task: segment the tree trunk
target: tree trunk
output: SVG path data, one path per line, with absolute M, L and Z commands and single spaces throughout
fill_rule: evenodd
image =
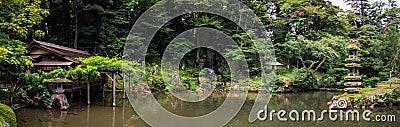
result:
M 206 52 L 207 58 L 207 62 L 208 60 L 207 65 L 208 63 L 208 68 L 212 69 L 212 70 L 216 71 L 214 65 L 215 61 L 214 58 L 214 54 L 212 50 L 211 49 L 207 49 L 207 54 Z
M 196 59 L 194 64 L 195 66 L 195 68 L 199 68 L 200 66 L 200 50 L 202 49 L 198 48 L 197 47 Z
M 393 18 L 392 15 L 388 20 L 387 24 L 386 24 L 383 32 L 382 33 L 383 36 L 385 34 L 390 23 Z
M 325 61 L 326 61 L 327 57 L 324 57 L 323 59 L 316 68 L 313 72 L 316 72 L 322 65 Z
M 75 19 L 74 24 L 74 31 L 75 29 L 74 34 L 74 48 L 77 49 L 78 48 L 77 44 L 78 38 L 78 18 L 76 13 L 73 15 L 75 15 L 74 19 L 75 17 L 74 21 Z

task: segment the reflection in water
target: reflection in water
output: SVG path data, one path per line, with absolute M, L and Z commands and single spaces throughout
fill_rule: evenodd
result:
M 119 94 L 117 100 L 117 107 L 111 107 L 111 95 L 107 95 L 105 99 L 99 98 L 93 98 L 97 95 L 92 95 L 92 105 L 89 106 L 85 104 L 85 100 L 75 99 L 68 111 L 61 111 L 57 109 L 49 109 L 51 110 L 42 109 L 26 108 L 16 111 L 18 122 L 18 126 L 25 127 L 82 127 L 123 127 L 127 126 L 139 127 L 148 126 L 134 111 L 127 99 L 123 100 L 121 94 Z M 234 119 L 233 119 L 225 126 L 241 126 L 314 126 L 396 126 L 400 126 L 400 123 L 392 122 L 370 122 L 362 121 L 358 122 L 352 121 L 329 121 L 328 116 L 325 116 L 325 120 L 318 122 L 279 122 L 275 116 L 273 121 L 257 121 L 249 124 L 248 119 L 250 111 L 257 95 L 257 93 L 249 93 L 246 101 L 241 110 Z M 306 92 L 308 93 L 286 94 L 277 94 L 273 95 L 268 106 L 268 110 L 284 110 L 288 111 L 292 110 L 296 110 L 300 111 L 308 109 L 313 109 L 319 112 L 329 108 L 326 104 L 332 97 L 338 94 L 333 92 Z M 184 102 L 174 97 L 170 94 L 160 93 L 154 93 L 155 97 L 162 106 L 168 110 L 178 115 L 187 116 L 197 116 L 204 115 L 211 112 L 223 103 L 227 94 L 225 93 L 215 93 L 203 101 L 194 103 Z M 400 107 L 393 106 L 395 107 L 379 108 L 372 109 L 373 115 L 382 114 L 393 114 L 400 118 Z M 148 107 L 142 107 L 151 112 L 153 107 Z M 101 98 L 101 93 L 97 96 Z
M 123 101 L 121 93 L 117 96 L 119 101 L 117 102 L 120 107 L 112 107 L 110 101 L 111 103 L 111 95 L 107 95 L 105 99 L 99 98 L 95 97 L 101 97 L 101 93 L 98 95 L 92 95 L 92 100 L 91 105 L 86 105 L 86 100 L 77 98 L 73 98 L 75 99 L 68 110 L 64 111 L 60 111 L 59 109 L 41 109 L 30 107 L 26 108 L 16 111 L 18 126 L 25 127 L 105 127 L 113 127 L 136 126 L 147 126 L 135 113 L 133 109 L 129 104 L 128 100 L 126 99 Z M 131 119 L 124 119 L 129 118 Z
M 90 120 L 90 105 L 87 105 L 87 115 L 86 120 L 88 124 Z
M 49 111 L 48 110 L 51 120 L 52 121 L 48 122 L 47 121 L 48 127 L 53 127 L 53 124 L 56 123 L 64 123 L 67 116 L 67 113 L 69 112 L 65 111 L 60 111 L 60 115 L 58 117 L 53 115 L 53 112 Z

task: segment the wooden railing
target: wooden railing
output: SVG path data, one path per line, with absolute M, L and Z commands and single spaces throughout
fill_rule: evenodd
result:
M 87 85 L 89 82 L 90 86 L 94 86 L 104 84 L 105 82 L 106 81 L 102 78 L 96 78 L 94 79 L 93 79 L 89 81 L 73 81 L 73 83 L 67 83 L 63 84 L 63 88 L 65 91 L 65 93 L 68 93 L 77 91 L 82 90 L 87 88 Z M 53 92 L 54 94 L 54 92 L 57 88 L 56 84 L 48 84 L 49 90 Z

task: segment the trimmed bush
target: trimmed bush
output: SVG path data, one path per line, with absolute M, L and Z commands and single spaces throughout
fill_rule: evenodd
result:
M 4 122 L 5 122 L 9 125 L 11 126 L 9 127 L 15 127 L 17 126 L 16 117 L 12 109 L 8 106 L 0 103 L 0 118 L 4 119 Z M 6 123 L 1 123 L 4 125 Z

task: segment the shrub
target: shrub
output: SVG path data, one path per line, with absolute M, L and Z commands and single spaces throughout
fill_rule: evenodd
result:
M 336 83 L 337 88 L 342 89 L 346 87 L 342 84 L 344 84 L 346 82 L 343 80 L 341 80 L 337 82 Z
M 386 81 L 389 80 L 389 76 L 390 76 L 389 72 L 379 72 L 379 77 L 382 81 Z
M 397 97 L 400 97 L 400 88 L 395 88 L 393 91 L 393 95 Z
M 393 103 L 396 99 L 396 97 L 391 93 L 385 93 L 384 95 L 384 99 L 385 103 Z
M 3 118 L 4 122 L 7 122 L 5 123 L 10 125 L 10 127 L 16 127 L 17 123 L 16 122 L 16 117 L 12 109 L 6 105 L 0 103 L 0 117 Z
M 368 78 L 368 79 L 364 81 L 363 86 L 364 87 L 368 87 L 368 86 L 372 87 L 376 87 L 376 85 L 379 81 L 380 83 L 380 78 L 376 77 L 370 77 L 372 78 Z
M 51 95 L 50 94 L 48 90 L 47 86 L 44 82 L 43 75 L 41 75 L 37 73 L 32 73 L 34 74 L 26 74 L 23 79 L 22 81 L 27 87 L 26 92 L 27 90 L 28 97 L 32 99 L 35 95 L 36 96 L 42 99 L 40 100 L 39 104 L 40 106 L 45 107 L 49 105 L 51 101 L 50 100 Z
M 275 82 L 275 86 L 283 86 L 287 84 L 289 82 L 291 82 L 289 78 L 281 75 L 277 75 L 276 78 Z
M 336 83 L 335 78 L 330 76 L 325 75 L 322 77 L 322 81 L 319 87 L 324 88 L 332 88 L 336 86 Z
M 389 81 L 382 81 L 376 84 L 381 85 L 389 84 Z M 381 78 L 381 80 L 382 80 L 382 79 Z
M 302 89 L 309 89 L 313 88 L 313 86 L 318 84 L 318 81 L 313 74 L 307 71 L 307 69 L 303 68 L 299 69 L 294 69 L 293 72 L 294 77 L 293 84 L 296 87 Z
M 8 98 L 9 100 L 10 95 L 8 91 L 4 91 L 0 90 L 0 103 L 7 103 Z
M 276 69 L 276 74 L 285 74 L 290 73 L 291 69 L 285 68 L 287 67 L 277 66 Z

